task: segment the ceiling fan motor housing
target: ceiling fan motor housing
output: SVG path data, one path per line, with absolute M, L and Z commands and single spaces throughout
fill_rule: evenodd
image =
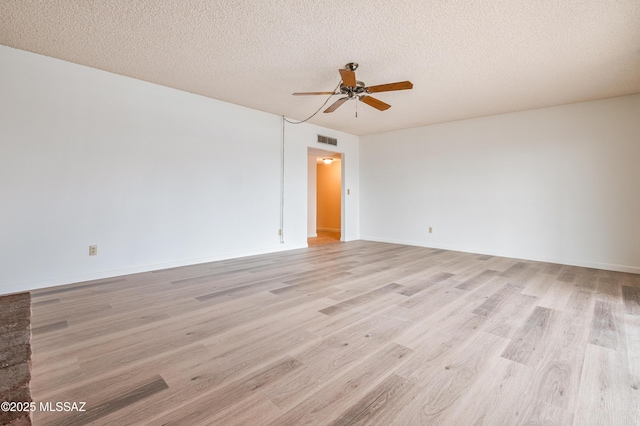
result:
M 360 81 L 357 81 L 355 87 L 346 86 L 343 82 L 340 86 L 340 93 L 343 94 L 348 95 L 351 93 L 356 94 L 360 94 L 367 93 L 366 87 L 364 82 Z

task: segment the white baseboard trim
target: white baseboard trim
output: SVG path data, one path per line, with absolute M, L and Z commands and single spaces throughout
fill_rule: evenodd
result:
M 249 251 L 230 253 L 223 253 L 216 255 L 199 258 L 185 259 L 161 263 L 135 266 L 110 270 L 100 271 L 85 274 L 61 277 L 39 281 L 18 283 L 0 288 L 0 295 L 9 294 L 81 282 L 113 278 L 124 275 L 139 273 L 224 260 L 298 249 L 307 248 L 307 243 L 285 247 L 279 246 Z M 359 240 L 398 244 L 472 253 L 552 263 L 636 274 L 640 274 L 640 266 L 621 265 L 599 262 L 564 259 L 540 256 L 532 256 L 528 257 L 515 255 L 511 253 L 493 253 L 487 251 L 442 245 L 428 245 L 422 242 L 380 238 L 369 236 L 360 236 L 360 238 L 349 239 L 349 241 Z
M 341 232 L 341 229 L 331 228 L 327 228 L 319 227 L 318 226 L 317 231 L 334 232 Z
M 457 247 L 442 245 L 430 245 L 423 242 L 400 240 L 371 237 L 372 236 L 360 236 L 361 240 L 398 244 L 454 251 L 503 257 L 550 263 L 582 267 L 628 273 L 640 274 L 640 266 L 623 265 L 589 261 L 541 256 L 525 256 L 512 253 L 502 253 L 492 252 L 480 249 L 461 247 Z
M 302 245 L 278 246 L 261 249 L 240 252 L 226 253 L 198 258 L 184 259 L 174 261 L 152 264 L 134 266 L 109 270 L 91 272 L 91 273 L 61 277 L 45 280 L 30 282 L 19 283 L 0 288 L 0 296 L 3 295 L 57 286 L 82 282 L 108 279 L 130 274 L 147 272 L 178 267 L 194 265 L 205 263 L 271 253 L 307 248 L 306 244 Z

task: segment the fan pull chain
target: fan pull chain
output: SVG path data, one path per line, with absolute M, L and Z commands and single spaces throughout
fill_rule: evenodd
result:
M 356 98 L 356 103 L 355 114 L 355 118 L 359 117 L 358 116 L 358 111 L 357 113 L 358 105 L 359 98 Z

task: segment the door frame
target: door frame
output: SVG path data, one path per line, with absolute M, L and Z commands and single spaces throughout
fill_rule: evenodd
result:
M 307 147 L 307 168 L 311 163 L 310 158 L 313 156 L 317 171 L 317 157 L 335 157 L 339 158 L 341 163 L 340 172 L 340 241 L 345 241 L 345 186 L 344 182 L 345 172 L 345 154 L 338 151 L 334 151 L 313 147 Z M 315 216 L 315 224 L 314 235 L 317 231 L 317 172 L 314 173 L 315 179 L 314 185 L 315 189 L 314 194 L 316 198 L 315 207 L 314 211 L 309 211 L 309 200 L 311 195 L 309 192 L 311 175 L 308 169 L 307 171 L 307 235 L 309 238 L 309 224 L 311 215 Z

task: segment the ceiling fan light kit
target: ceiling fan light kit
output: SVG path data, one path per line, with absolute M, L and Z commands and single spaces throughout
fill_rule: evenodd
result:
M 345 65 L 345 68 L 339 70 L 341 77 L 341 82 L 338 89 L 334 92 L 297 92 L 292 95 L 344 95 L 325 110 L 324 113 L 330 113 L 334 111 L 344 103 L 349 100 L 358 100 L 368 105 L 381 111 L 389 109 L 391 105 L 371 96 L 370 93 L 413 89 L 413 84 L 409 81 L 404 81 L 373 86 L 367 87 L 365 83 L 356 79 L 355 71 L 358 67 L 357 63 L 352 62 Z

